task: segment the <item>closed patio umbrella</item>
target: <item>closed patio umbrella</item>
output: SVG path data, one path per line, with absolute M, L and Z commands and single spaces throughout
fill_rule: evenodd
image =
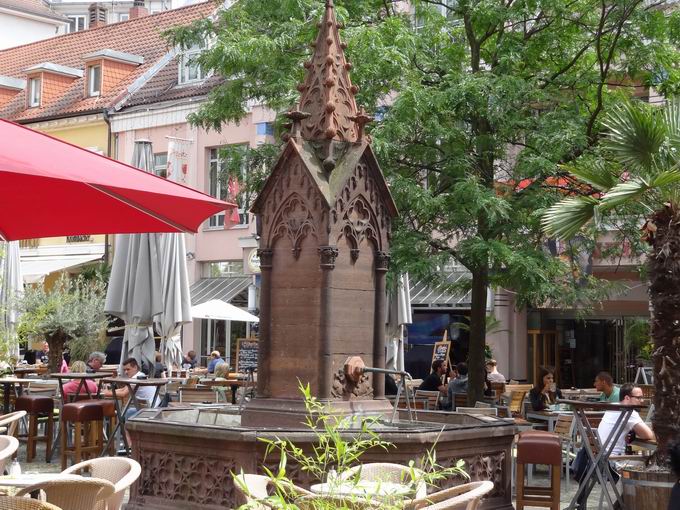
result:
M 387 341 L 387 346 L 388 352 L 386 358 L 386 368 L 403 371 L 404 369 L 404 334 L 405 324 L 412 324 L 412 316 L 410 294 L 410 286 L 408 272 L 399 276 L 396 288 L 389 294 L 386 332 L 388 336 Z
M 19 356 L 19 346 L 16 334 L 16 324 L 18 320 L 18 313 L 15 299 L 23 293 L 23 279 L 21 269 L 19 243 L 15 241 L 4 243 L 4 249 L 0 259 L 1 268 L 0 273 L 0 312 L 2 315 L 2 325 L 10 341 L 10 350 L 14 355 Z
M 153 329 L 154 317 L 163 312 L 162 283 L 159 244 L 159 234 L 121 234 L 116 236 L 114 256 L 105 305 L 105 311 L 119 317 L 125 322 L 125 326 L 121 362 L 130 357 L 134 357 L 140 365 L 144 362 L 149 367 L 153 367 L 155 360 L 155 345 Z M 133 156 L 133 165 L 149 172 L 152 168 L 153 154 L 150 141 L 136 141 Z

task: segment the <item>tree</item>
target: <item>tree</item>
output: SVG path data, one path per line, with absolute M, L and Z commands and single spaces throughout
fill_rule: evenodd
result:
M 81 277 L 71 280 L 64 275 L 48 290 L 42 285 L 30 286 L 26 288 L 19 304 L 22 314 L 19 321 L 18 334 L 25 339 L 46 340 L 49 346 L 48 361 L 49 369 L 53 374 L 60 371 L 64 349 L 71 342 L 77 343 L 78 353 L 81 357 L 89 345 L 100 346 L 98 337 L 104 330 L 107 324 L 104 306 L 106 292 L 104 283 L 100 280 L 86 280 Z
M 470 271 L 467 289 L 471 290 L 471 326 L 469 356 L 471 402 L 482 396 L 487 288 L 501 286 L 516 292 L 518 306 L 543 304 L 572 305 L 603 296 L 590 277 L 575 277 L 571 268 L 545 251 L 537 211 L 551 205 L 559 197 L 558 190 L 573 185 L 567 173 L 557 173 L 557 164 L 573 160 L 598 141 L 601 115 L 613 103 L 650 82 L 669 90 L 677 80 L 675 35 L 662 11 L 639 0 L 608 2 L 601 0 L 413 0 L 413 11 L 406 3 L 389 0 L 337 0 L 337 14 L 343 23 L 348 55 L 353 64 L 352 80 L 361 87 L 356 99 L 378 118 L 369 132 L 401 214 L 393 229 L 393 267 L 434 283 L 441 279 L 441 268 L 454 262 Z M 214 18 L 174 32 L 171 39 L 184 48 L 208 39 L 212 44 L 198 59 L 203 68 L 225 77 L 225 81 L 211 91 L 207 102 L 190 120 L 200 126 L 219 130 L 225 121 L 238 121 L 246 115 L 248 102 L 254 99 L 281 113 L 296 103 L 295 85 L 300 82 L 323 5 L 320 0 L 277 0 L 263 9 L 258 0 L 241 0 Z
M 652 307 L 651 333 L 654 344 L 653 357 L 655 388 L 653 427 L 658 440 L 658 460 L 666 460 L 669 441 L 680 438 L 680 351 L 677 347 L 677 339 L 680 335 L 680 186 L 680 172 L 677 168 L 680 160 L 680 103 L 675 102 L 661 108 L 639 103 L 627 103 L 613 110 L 606 119 L 607 135 L 601 142 L 604 151 L 601 158 L 582 158 L 568 170 L 596 193 L 587 196 L 569 197 L 548 209 L 542 222 L 548 234 L 566 238 L 573 236 L 586 225 L 595 223 L 594 228 L 604 228 L 617 221 L 619 216 L 639 213 L 642 208 L 647 219 L 642 229 L 649 248 L 647 260 L 650 299 Z

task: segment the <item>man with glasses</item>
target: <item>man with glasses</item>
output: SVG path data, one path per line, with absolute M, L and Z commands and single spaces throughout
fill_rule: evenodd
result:
M 625 426 L 624 432 L 620 435 L 611 455 L 614 456 L 625 454 L 626 436 L 633 430 L 637 438 L 644 439 L 654 439 L 655 437 L 653 432 L 644 422 L 637 411 L 634 410 Z M 638 405 L 642 404 L 643 394 L 641 388 L 632 384 L 625 384 L 620 387 L 619 394 L 620 404 L 625 405 Z M 597 429 L 600 440 L 603 445 L 606 443 L 619 416 L 619 411 L 606 411 Z

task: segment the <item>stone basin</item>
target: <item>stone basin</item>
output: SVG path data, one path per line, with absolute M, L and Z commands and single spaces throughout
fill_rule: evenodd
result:
M 310 446 L 316 437 L 310 430 L 302 428 L 255 428 L 241 426 L 238 408 L 232 405 L 218 408 L 172 408 L 143 410 L 128 422 L 127 427 L 133 441 L 133 456 L 143 467 L 139 482 L 133 486 L 126 509 L 188 510 L 237 508 L 241 502 L 235 490 L 232 472 L 262 473 L 262 465 L 272 469 L 278 466 L 278 458 L 270 456 L 265 459 L 265 446 L 260 438 L 285 438 L 304 448 Z M 447 468 L 463 458 L 472 480 L 490 480 L 494 482 L 495 489 L 479 508 L 488 509 L 511 509 L 511 443 L 517 429 L 511 421 L 486 416 L 420 411 L 418 415 L 419 421 L 409 422 L 403 414 L 393 424 L 383 419 L 373 425 L 383 440 L 393 443 L 394 449 L 369 451 L 362 458 L 362 462 L 392 462 L 404 464 L 421 459 L 429 448 L 436 444 L 437 462 Z M 314 482 L 290 462 L 287 467 L 289 477 L 297 484 L 307 487 Z M 463 479 L 450 479 L 439 485 L 443 487 L 461 484 Z M 342 433 L 348 438 L 356 431 L 351 426 Z

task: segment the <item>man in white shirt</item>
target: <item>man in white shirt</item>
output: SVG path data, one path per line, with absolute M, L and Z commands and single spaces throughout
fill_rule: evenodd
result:
M 637 438 L 644 439 L 654 439 L 654 433 L 644 422 L 637 411 L 633 411 L 629 419 L 612 452 L 613 456 L 625 454 L 626 436 L 631 430 L 635 432 Z M 620 387 L 619 394 L 620 404 L 625 405 L 638 405 L 642 403 L 643 394 L 641 388 L 632 384 L 625 384 Z M 599 425 L 597 431 L 601 442 L 604 446 L 608 441 L 614 426 L 620 414 L 620 411 L 606 411 Z
M 138 363 L 135 358 L 129 358 L 124 361 L 123 366 L 125 377 L 135 379 L 145 379 L 146 375 L 141 371 Z M 156 388 L 153 386 L 140 386 L 136 392 L 136 397 L 138 401 L 145 401 L 149 407 L 157 407 L 159 403 L 157 398 L 156 402 L 152 402 Z M 116 387 L 115 397 L 119 399 L 127 399 L 130 392 L 128 386 Z M 138 411 L 131 405 L 126 414 L 125 419 Z M 106 397 L 113 397 L 113 392 L 110 390 L 102 391 L 102 395 Z

